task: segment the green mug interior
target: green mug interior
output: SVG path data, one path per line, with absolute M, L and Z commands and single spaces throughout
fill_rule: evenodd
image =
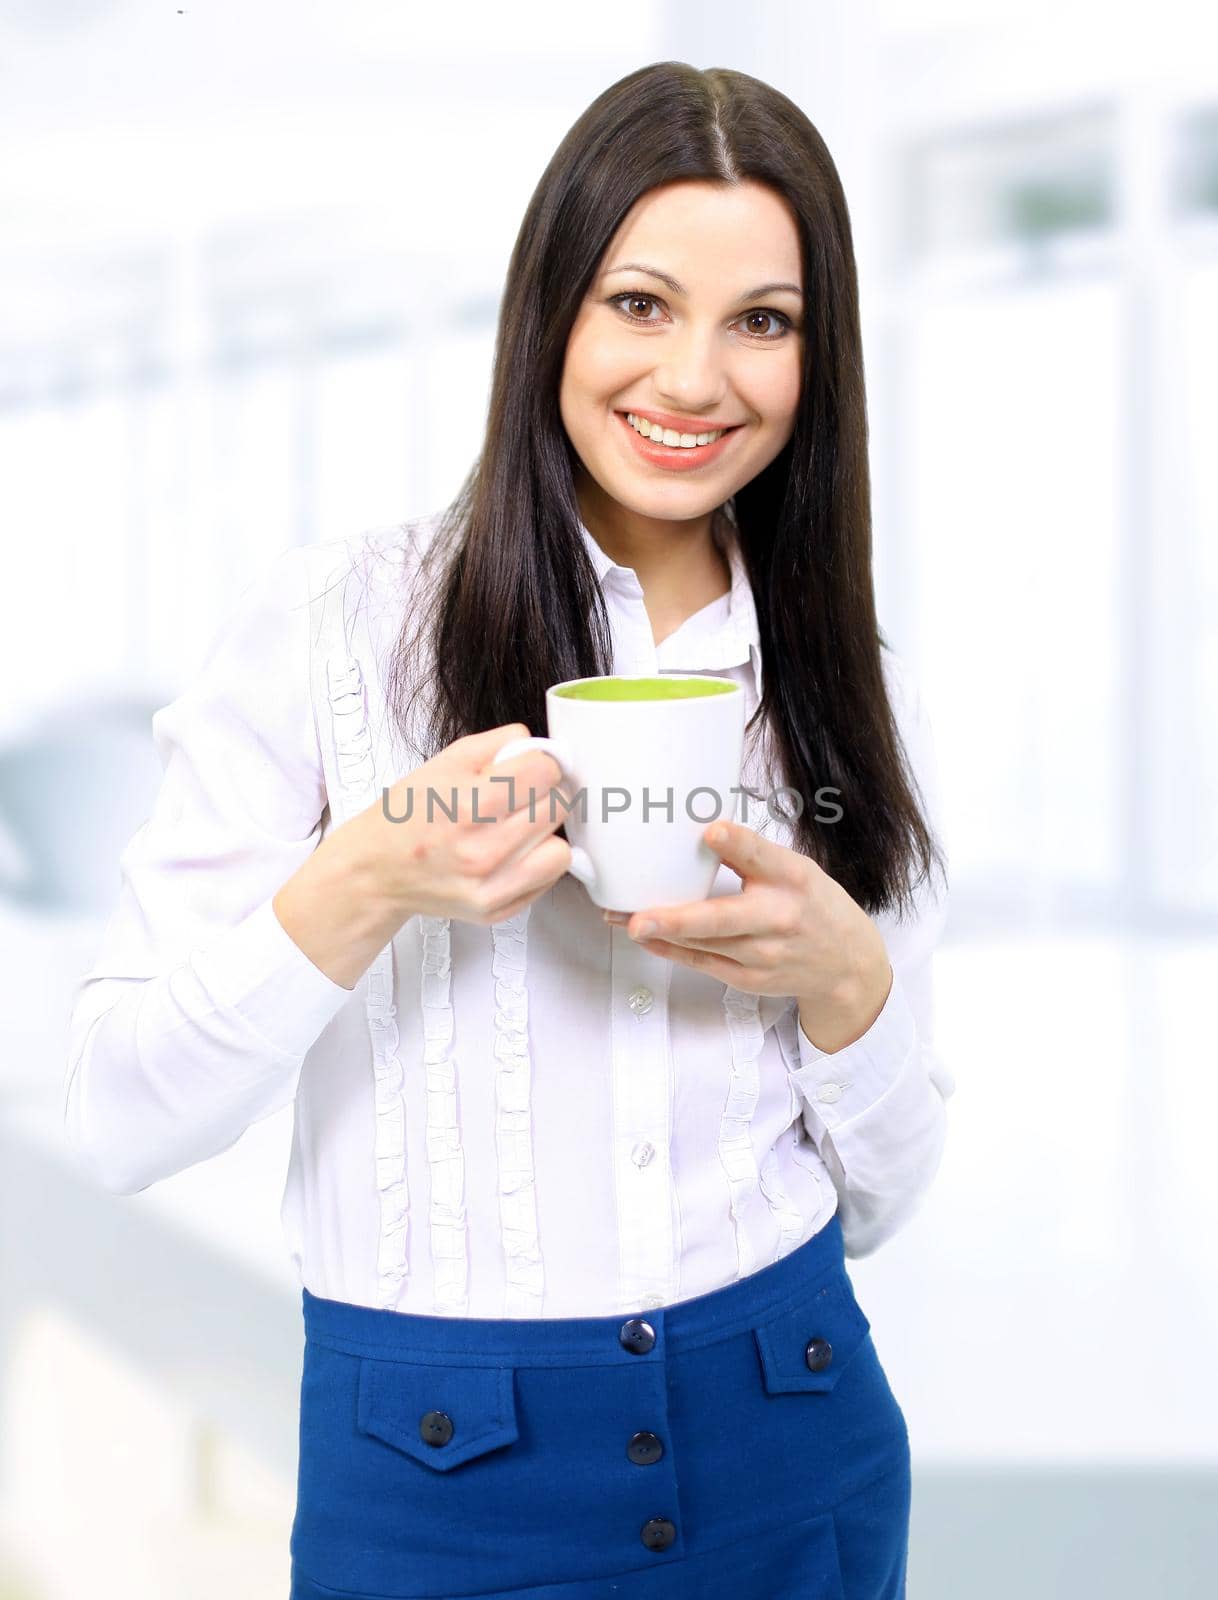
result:
M 609 702 L 645 702 L 678 700 L 738 692 L 738 685 L 696 676 L 669 676 L 647 677 L 605 676 L 557 688 L 554 692 L 556 696 L 582 701 Z

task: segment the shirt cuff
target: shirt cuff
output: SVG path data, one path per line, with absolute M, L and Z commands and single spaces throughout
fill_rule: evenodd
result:
M 800 1066 L 789 1073 L 807 1104 L 827 1129 L 833 1129 L 869 1110 L 891 1088 L 917 1044 L 916 1022 L 898 972 L 893 968 L 892 984 L 883 1008 L 864 1035 L 836 1052 L 824 1052 L 807 1038 L 795 1012 Z
M 314 964 L 287 933 L 274 911 L 271 897 L 260 904 L 213 945 L 194 954 L 190 965 L 214 1004 L 237 1012 L 264 1040 L 291 1057 L 303 1057 L 338 1010 L 356 993 L 332 980 Z

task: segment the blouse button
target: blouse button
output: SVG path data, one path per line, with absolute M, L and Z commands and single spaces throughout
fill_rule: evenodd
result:
M 651 1010 L 653 1003 L 653 994 L 647 987 L 641 986 L 633 989 L 628 997 L 628 1004 L 636 1016 L 640 1016 Z
M 644 1167 L 651 1161 L 655 1153 L 655 1146 L 650 1141 L 643 1141 L 635 1146 L 632 1151 L 632 1159 L 638 1167 Z
M 838 1083 L 828 1082 L 819 1086 L 816 1092 L 816 1099 L 821 1102 L 834 1103 L 840 1099 L 842 1092 L 842 1088 Z

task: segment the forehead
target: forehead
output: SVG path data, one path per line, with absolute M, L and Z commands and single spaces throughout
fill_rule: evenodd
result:
M 631 208 L 603 256 L 600 271 L 611 269 L 617 261 L 646 261 L 692 286 L 729 279 L 752 283 L 780 276 L 798 284 L 802 282 L 800 244 L 794 214 L 786 198 L 767 186 L 751 181 L 735 184 L 683 181 L 648 190 Z

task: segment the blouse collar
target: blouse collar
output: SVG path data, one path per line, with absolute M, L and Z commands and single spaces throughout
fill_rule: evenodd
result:
M 761 698 L 763 678 L 760 641 L 754 598 L 740 547 L 739 535 L 729 503 L 718 509 L 712 526 L 713 536 L 730 561 L 731 581 L 726 618 L 717 626 L 694 634 L 673 651 L 680 659 L 669 658 L 665 669 L 717 671 L 751 662 L 757 699 Z M 620 575 L 614 580 L 638 588 L 636 571 L 613 561 L 597 542 L 581 519 L 580 532 L 602 588 L 612 575 Z

